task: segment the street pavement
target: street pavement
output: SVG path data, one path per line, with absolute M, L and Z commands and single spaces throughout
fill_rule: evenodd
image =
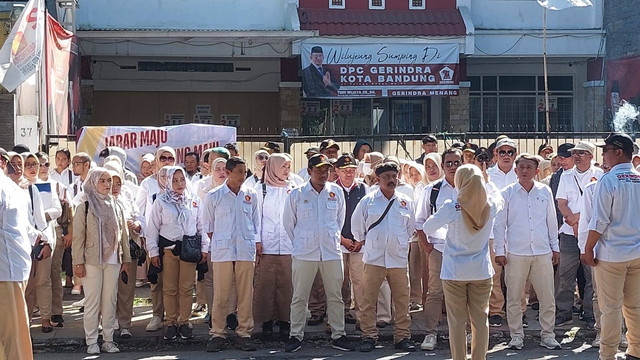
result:
M 259 339 L 260 325 L 256 326 L 254 333 L 259 350 L 255 352 L 245 352 L 231 349 L 215 354 L 205 352 L 206 342 L 209 336 L 207 326 L 203 322 L 204 313 L 194 313 L 191 321 L 194 328 L 194 338 L 189 340 L 165 341 L 162 337 L 162 331 L 146 332 L 145 327 L 151 317 L 151 308 L 148 304 L 134 307 L 133 325 L 131 329 L 133 339 L 120 339 L 116 331 L 115 341 L 119 344 L 120 354 L 103 354 L 99 357 L 87 356 L 82 323 L 82 313 L 70 305 L 83 297 L 70 295 L 69 289 L 65 289 L 64 308 L 65 328 L 54 328 L 53 333 L 45 334 L 40 331 L 40 318 L 34 317 L 32 331 L 35 359 L 80 359 L 111 358 L 120 360 L 129 359 L 319 359 L 341 358 L 358 359 L 382 359 L 386 360 L 399 359 L 448 359 L 450 356 L 447 338 L 446 317 L 443 317 L 439 330 L 438 347 L 432 352 L 419 351 L 407 354 L 394 352 L 392 341 L 393 326 L 389 326 L 380 330 L 381 347 L 370 353 L 351 352 L 347 353 L 331 348 L 328 336 L 325 331 L 325 325 L 307 326 L 302 350 L 291 354 L 282 352 L 283 343 L 279 341 L 263 341 Z M 552 359 L 556 358 L 579 359 L 597 359 L 597 349 L 590 346 L 596 332 L 585 329 L 585 323 L 574 317 L 574 324 L 556 329 L 557 339 L 563 345 L 563 350 L 548 350 L 539 346 L 539 337 L 540 325 L 535 319 L 535 312 L 529 308 L 526 313 L 530 325 L 525 331 L 525 348 L 521 351 L 515 351 L 505 348 L 510 338 L 506 322 L 500 327 L 492 327 L 490 335 L 490 350 L 487 359 Z M 424 319 L 421 312 L 414 312 L 412 316 L 412 335 L 417 347 L 424 337 Z M 349 337 L 356 342 L 360 339 L 360 332 L 355 330 L 355 325 L 347 325 L 346 330 Z M 149 286 L 136 289 L 136 298 L 146 299 L 150 297 Z

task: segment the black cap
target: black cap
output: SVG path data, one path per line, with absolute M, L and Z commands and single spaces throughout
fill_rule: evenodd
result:
M 319 149 L 316 147 L 311 147 L 307 149 L 304 153 L 305 155 L 310 153 L 314 154 L 318 154 L 319 153 Z
M 280 146 L 279 144 L 275 142 L 269 141 L 270 142 L 266 142 L 262 148 L 262 149 L 266 150 L 270 150 L 274 152 L 275 153 L 280 153 Z
M 4 159 L 7 162 L 11 161 L 10 160 L 6 150 L 5 149 L 0 147 L 0 158 Z
M 331 165 L 331 164 L 326 156 L 322 154 L 317 154 L 313 156 L 308 160 L 308 168 L 319 167 L 325 165 Z
M 100 159 L 101 158 L 104 158 L 108 157 L 110 152 L 108 148 L 103 149 L 99 154 Z
M 634 150 L 634 143 L 630 136 L 626 134 L 620 133 L 612 133 L 602 142 L 597 143 L 596 146 L 601 147 L 608 145 L 616 147 L 623 150 L 626 153 L 632 154 Z
M 375 168 L 375 174 L 379 176 L 385 172 L 389 171 L 393 171 L 397 173 L 399 173 L 399 166 L 394 162 L 383 162 L 385 163 L 378 164 Z
M 464 147 L 463 148 L 463 152 L 465 151 L 469 151 L 475 154 L 479 147 L 477 144 L 470 143 L 466 143 Z
M 427 135 L 422 138 L 422 144 L 432 143 L 436 143 L 437 141 L 437 139 L 432 135 Z
M 575 145 L 571 143 L 565 143 L 558 146 L 558 150 L 557 152 L 558 156 L 565 158 L 573 157 L 570 151 L 570 150 L 575 147 Z
M 339 157 L 334 165 L 337 169 L 338 168 L 357 167 L 357 164 L 355 158 L 351 154 L 345 153 L 347 154 L 344 154 Z
M 465 146 L 465 143 L 464 143 L 460 141 L 454 141 L 451 146 L 451 148 L 458 148 L 462 150 Z
M 488 149 L 485 147 L 478 147 L 475 151 L 474 155 L 476 156 L 480 155 L 484 153 L 487 153 L 488 155 Z
M 340 148 L 338 144 L 332 139 L 326 139 L 322 141 L 320 145 L 319 150 L 321 152 L 328 148 L 333 147 L 334 147 L 339 150 Z
M 12 151 L 17 153 L 20 154 L 27 152 L 30 152 L 30 150 L 27 145 L 21 144 L 16 144 L 12 149 Z
M 322 54 L 323 52 L 323 51 L 322 47 L 318 46 L 313 46 L 311 49 L 311 54 L 318 53 Z

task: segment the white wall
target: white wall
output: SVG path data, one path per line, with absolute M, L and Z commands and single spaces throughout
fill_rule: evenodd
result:
M 510 29 L 519 30 L 542 29 L 544 9 L 534 0 L 471 0 L 471 16 L 476 29 Z M 601 29 L 603 21 L 603 0 L 592 0 L 594 7 L 571 8 L 559 11 L 547 11 L 547 29 Z
M 291 24 L 291 13 L 286 10 L 288 2 L 296 4 L 297 0 L 79 0 L 79 7 L 76 14 L 78 30 L 107 29 L 118 30 L 122 29 L 201 30 L 290 30 Z

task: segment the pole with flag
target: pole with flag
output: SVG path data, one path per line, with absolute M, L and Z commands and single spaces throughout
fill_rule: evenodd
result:
M 543 69 L 544 75 L 545 97 L 545 114 L 546 136 L 548 142 L 550 135 L 550 117 L 549 98 L 548 79 L 547 56 L 547 10 L 562 10 L 573 7 L 580 7 L 593 6 L 592 0 L 537 0 L 539 4 L 544 8 L 543 23 Z

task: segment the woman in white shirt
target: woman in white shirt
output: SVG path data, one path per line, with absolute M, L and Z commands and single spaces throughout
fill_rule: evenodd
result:
M 264 169 L 266 165 L 268 159 L 270 155 L 266 150 L 260 149 L 254 153 L 253 173 L 245 182 L 246 185 L 251 188 L 254 188 L 257 183 L 259 183 L 262 178 Z
M 427 185 L 431 183 L 439 180 L 444 177 L 444 172 L 442 168 L 442 158 L 440 154 L 436 153 L 430 153 L 426 155 L 425 154 L 423 166 L 424 164 L 425 175 L 423 178 L 423 182 Z
M 200 263 L 206 262 L 209 243 L 207 233 L 202 229 L 200 199 L 191 192 L 185 171 L 182 167 L 172 166 L 167 169 L 167 189 L 162 195 L 158 196 L 152 207 L 146 231 L 146 243 L 152 264 L 157 267 L 162 266 L 163 280 L 163 295 L 166 327 L 164 335 L 164 340 L 174 340 L 179 334 L 184 340 L 193 337 L 192 327 L 189 322 L 191 314 L 194 279 L 197 263 L 182 260 L 180 255 L 183 250 L 185 237 L 199 237 L 201 250 Z
M 448 225 L 445 247 L 443 253 L 442 268 L 440 276 L 443 281 L 443 289 L 446 300 L 447 318 L 449 328 L 451 356 L 453 360 L 467 360 L 467 349 L 465 331 L 465 323 L 470 319 L 472 334 L 471 359 L 485 359 L 488 347 L 489 331 L 488 319 L 489 299 L 494 271 L 491 262 L 489 248 L 489 238 L 493 219 L 502 206 L 501 198 L 487 197 L 482 171 L 476 165 L 463 165 L 457 169 L 455 177 L 455 187 L 458 191 L 457 201 L 448 200 L 432 215 L 424 223 L 423 230 L 427 233 L 432 233 L 443 226 Z
M 273 320 L 278 321 L 280 335 L 284 341 L 289 337 L 290 310 L 292 295 L 292 280 L 291 256 L 292 244 L 283 226 L 282 219 L 286 199 L 294 184 L 287 179 L 290 172 L 291 159 L 288 155 L 275 153 L 271 155 L 266 164 L 264 176 L 264 184 L 258 183 L 255 188 L 259 195 L 263 197 L 263 204 L 269 204 L 263 207 L 261 221 L 261 243 L 257 243 L 258 260 L 256 266 L 254 287 L 253 308 L 254 322 L 262 324 L 263 337 L 271 337 L 273 330 Z

